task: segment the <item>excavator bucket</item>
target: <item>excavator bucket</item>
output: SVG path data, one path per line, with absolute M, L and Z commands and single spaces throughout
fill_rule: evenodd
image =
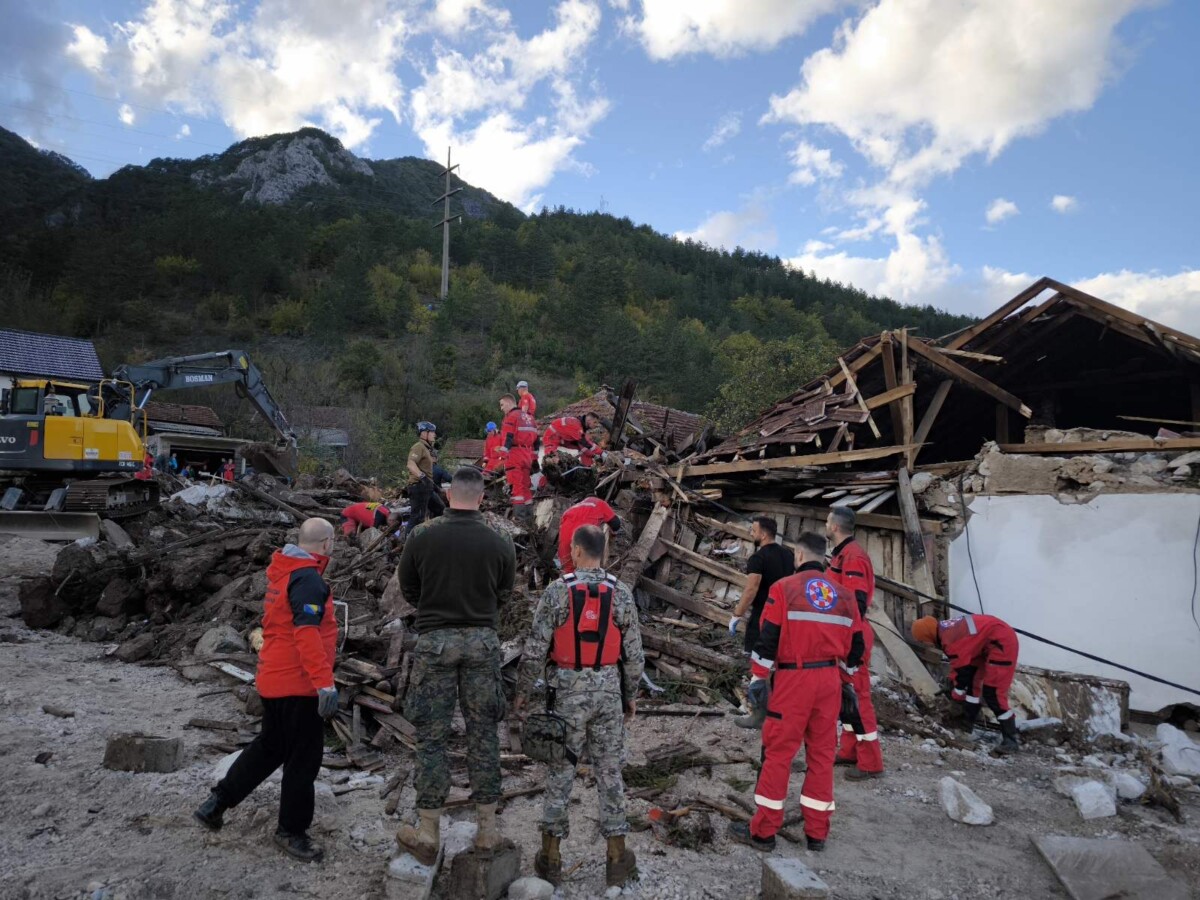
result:
M 266 442 L 256 442 L 242 447 L 239 453 L 249 466 L 253 467 L 256 471 L 286 478 L 295 478 L 298 473 L 298 451 L 296 445 L 286 444 L 274 444 Z
M 0 533 L 53 541 L 76 540 L 82 538 L 98 538 L 100 531 L 100 516 L 94 513 L 36 511 L 18 511 L 0 510 Z

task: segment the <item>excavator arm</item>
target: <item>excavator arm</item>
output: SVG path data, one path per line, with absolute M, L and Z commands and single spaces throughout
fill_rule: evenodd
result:
M 249 400 L 260 414 L 278 432 L 285 454 L 269 454 L 272 465 L 284 474 L 293 475 L 296 469 L 297 438 L 284 413 L 269 391 L 261 372 L 243 350 L 227 350 L 159 360 L 141 364 L 119 366 L 114 373 L 114 380 L 133 384 L 134 394 L 127 402 L 137 408 L 142 408 L 155 391 L 233 384 L 239 395 Z

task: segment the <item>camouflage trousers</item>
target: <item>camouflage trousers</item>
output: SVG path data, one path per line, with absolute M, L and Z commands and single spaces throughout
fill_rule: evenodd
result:
M 566 747 L 577 761 L 548 766 L 543 809 L 542 831 L 552 836 L 565 837 L 569 834 L 569 805 L 578 762 L 586 749 L 591 759 L 599 797 L 599 822 L 602 835 L 608 837 L 627 833 L 625 788 L 622 773 L 625 731 L 620 690 L 600 690 L 563 686 L 561 682 L 578 673 L 560 673 L 562 677 L 555 699 L 555 711 L 569 723 Z
M 435 809 L 443 807 L 451 787 L 446 745 L 456 701 L 460 704 L 466 725 L 467 759 L 473 802 L 484 804 L 497 802 L 501 794 L 500 752 L 497 724 L 504 716 L 505 706 L 500 666 L 500 643 L 495 631 L 487 627 L 440 629 L 421 635 L 416 643 L 404 714 L 416 729 L 417 763 L 415 779 L 417 809 Z

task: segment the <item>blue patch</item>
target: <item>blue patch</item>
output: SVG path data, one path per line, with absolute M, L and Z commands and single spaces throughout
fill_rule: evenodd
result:
M 806 598 L 812 607 L 822 612 L 826 612 L 834 607 L 838 600 L 837 592 L 831 583 L 822 579 L 814 578 L 808 582 L 806 589 Z
M 320 615 L 320 608 L 318 605 L 310 604 L 303 604 L 303 612 L 313 615 Z

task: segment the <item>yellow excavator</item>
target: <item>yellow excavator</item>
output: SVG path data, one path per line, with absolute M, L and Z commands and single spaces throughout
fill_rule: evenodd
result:
M 147 425 L 145 405 L 154 391 L 231 384 L 273 425 L 281 439 L 275 448 L 259 448 L 255 461 L 258 468 L 293 475 L 297 466 L 296 437 L 257 369 L 244 351 L 232 350 L 119 366 L 112 377 L 95 384 L 52 379 L 18 379 L 11 388 L 0 391 L 0 530 L 54 539 L 94 534 L 98 528 L 97 514 L 111 519 L 143 513 L 159 503 L 157 481 L 145 477 Z

